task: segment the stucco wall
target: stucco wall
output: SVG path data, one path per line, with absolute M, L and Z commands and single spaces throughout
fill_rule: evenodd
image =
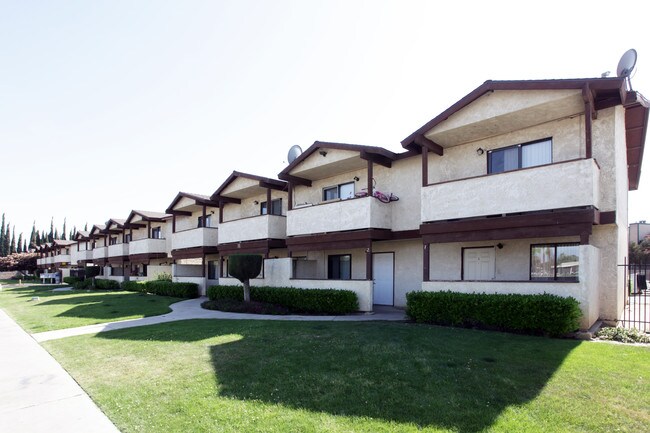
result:
M 260 205 L 262 202 L 266 202 L 267 198 L 266 192 L 249 198 L 241 199 L 241 204 L 235 204 L 229 203 L 224 205 L 223 212 L 223 221 L 226 222 L 249 217 L 260 215 L 261 210 Z M 286 216 L 288 205 L 288 192 L 282 191 L 272 190 L 271 195 L 272 200 L 282 199 L 282 214 Z M 254 204 L 256 200 L 258 203 Z
M 555 121 L 473 142 L 443 149 L 445 154 L 441 157 L 430 152 L 428 159 L 428 177 L 429 183 L 435 183 L 487 174 L 487 167 L 488 155 L 487 151 L 551 137 L 553 138 L 552 151 L 553 162 L 565 161 L 584 157 L 584 119 L 581 115 L 574 118 Z M 481 155 L 477 155 L 477 148 L 482 148 L 485 152 Z
M 198 218 L 203 216 L 203 212 L 201 208 L 192 212 L 192 216 L 176 216 L 176 232 L 187 230 L 194 229 L 198 227 Z M 218 227 L 218 208 L 206 207 L 206 215 L 210 217 L 210 227 Z M 188 200 L 185 198 L 181 200 Z M 176 207 L 181 207 L 180 205 Z M 194 202 L 192 199 L 192 203 Z

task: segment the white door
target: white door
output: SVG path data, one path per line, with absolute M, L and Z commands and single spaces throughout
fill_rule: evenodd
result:
M 373 264 L 373 304 L 386 305 L 393 305 L 394 269 L 393 261 L 394 257 L 394 253 L 376 253 L 372 255 Z
M 486 248 L 469 248 L 464 250 L 463 280 L 493 280 L 495 276 L 495 262 L 494 247 L 488 247 Z

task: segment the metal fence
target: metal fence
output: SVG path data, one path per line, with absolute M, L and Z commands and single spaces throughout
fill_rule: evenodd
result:
M 626 275 L 625 282 L 626 286 L 625 295 L 625 307 L 620 324 L 627 328 L 635 328 L 641 331 L 650 333 L 650 293 L 648 289 L 650 282 L 650 263 L 644 264 L 629 264 L 623 265 L 626 270 Z

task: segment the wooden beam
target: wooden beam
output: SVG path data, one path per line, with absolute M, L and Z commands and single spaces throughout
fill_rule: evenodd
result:
M 428 148 L 423 147 L 422 150 L 422 187 L 426 187 L 428 184 Z
M 392 164 L 392 160 L 382 155 L 375 154 L 364 151 L 360 151 L 360 158 L 364 160 L 373 162 L 388 168 L 391 168 Z
M 172 210 L 168 212 L 168 213 L 174 216 L 191 216 L 192 214 L 192 212 L 186 211 Z
M 310 187 L 312 186 L 312 181 L 307 179 L 287 174 L 280 174 L 278 177 L 281 179 L 294 184 Z
M 430 245 L 424 242 L 423 247 L 423 281 L 429 281 L 430 279 Z
M 454 232 L 426 235 L 423 236 L 423 242 L 428 243 L 472 242 L 491 240 L 516 239 L 568 236 L 583 236 L 591 234 L 593 225 L 590 223 L 579 223 L 575 224 L 568 224 L 544 226 L 520 227 L 486 230 L 482 230 L 459 232 Z
M 282 191 L 286 190 L 286 186 L 282 186 L 270 183 L 263 181 L 259 181 L 259 186 L 263 188 L 265 188 L 269 190 L 275 190 Z
M 374 192 L 373 189 L 374 189 L 373 180 L 373 161 L 369 160 L 367 162 L 367 192 L 369 197 L 372 197 Z
M 241 200 L 240 199 L 222 196 L 214 196 L 215 199 L 220 202 L 220 206 L 221 208 L 223 203 L 241 204 Z
M 438 155 L 443 156 L 444 151 L 442 147 L 438 144 L 432 141 L 422 135 L 414 138 L 414 142 L 418 145 L 429 150 Z

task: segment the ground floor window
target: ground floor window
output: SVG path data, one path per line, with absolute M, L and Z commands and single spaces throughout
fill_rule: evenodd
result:
M 208 261 L 208 279 L 209 279 L 213 280 L 218 279 L 218 268 L 219 262 L 217 261 Z
M 557 244 L 541 244 L 531 245 L 530 280 L 552 281 L 578 281 L 579 269 L 579 243 L 559 243 Z
M 348 255 L 332 255 L 328 256 L 328 279 L 338 279 L 347 280 L 351 279 L 351 255 L 347 254 Z

